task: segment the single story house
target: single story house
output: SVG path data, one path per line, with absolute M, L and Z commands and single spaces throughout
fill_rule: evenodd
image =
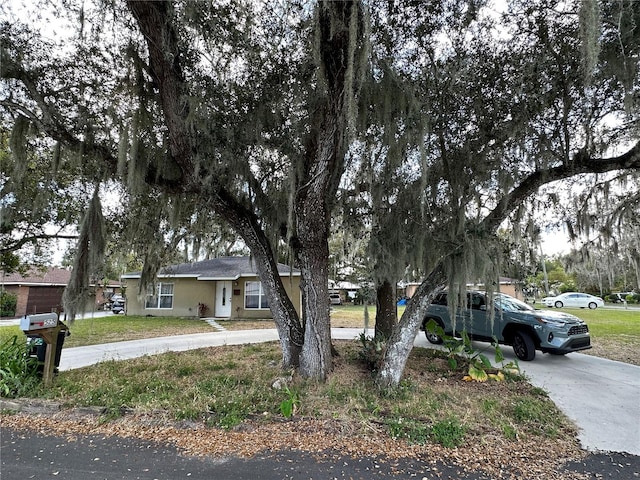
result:
M 49 267 L 44 270 L 33 268 L 24 274 L 16 273 L 7 274 L 3 272 L 0 281 L 0 288 L 17 296 L 15 316 L 20 317 L 25 315 L 63 311 L 62 301 L 64 290 L 68 284 L 71 276 L 71 270 L 63 268 Z M 115 293 L 120 293 L 120 284 L 112 280 L 102 285 L 92 285 L 95 295 L 95 299 L 88 298 L 85 308 L 89 311 L 93 309 L 99 309 L 106 299 Z
M 515 279 L 504 277 L 500 277 L 499 282 L 499 290 L 500 292 L 511 296 L 524 301 L 524 295 L 520 286 Z M 407 298 L 411 298 L 421 283 L 415 282 L 402 282 L 398 284 L 398 293 L 399 297 L 404 296 Z M 477 283 L 467 283 L 467 290 L 479 290 L 483 291 L 486 290 L 486 286 L 482 283 L 475 282 Z
M 68 283 L 71 275 L 71 271 L 61 268 L 49 268 L 45 270 L 33 269 L 23 275 L 19 273 L 2 274 L 1 285 L 6 292 L 16 295 L 17 301 L 15 316 L 20 317 L 29 314 L 48 313 L 62 310 L 62 298 L 64 290 Z
M 231 319 L 272 318 L 267 298 L 257 273 L 255 262 L 249 257 L 223 257 L 196 262 L 168 266 L 159 271 L 154 285 L 149 285 L 146 294 L 138 295 L 141 272 L 123 274 L 121 278 L 126 284 L 127 297 L 126 314 L 133 315 L 175 316 L 195 316 Z M 286 291 L 299 314 L 301 310 L 300 271 L 279 263 L 278 269 Z
M 359 289 L 361 288 L 360 285 L 345 281 L 337 281 L 329 279 L 329 283 L 328 284 L 330 293 L 337 293 L 340 295 L 342 302 L 353 302 Z

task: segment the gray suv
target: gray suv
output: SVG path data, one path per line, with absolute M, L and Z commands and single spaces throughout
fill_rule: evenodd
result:
M 495 338 L 501 344 L 511 345 L 517 358 L 524 361 L 529 361 L 535 359 L 535 350 L 559 355 L 591 348 L 589 329 L 585 322 L 575 316 L 558 311 L 538 310 L 523 302 L 505 294 L 495 293 L 491 298 L 485 292 L 467 292 L 467 305 L 460 305 L 457 311 L 455 324 L 451 321 L 447 300 L 447 292 L 440 293 L 428 308 L 422 326 L 428 341 L 435 344 L 443 343 L 442 332 L 448 335 L 464 331 L 474 340 L 491 341 Z M 431 319 L 441 328 L 441 330 L 426 327 Z

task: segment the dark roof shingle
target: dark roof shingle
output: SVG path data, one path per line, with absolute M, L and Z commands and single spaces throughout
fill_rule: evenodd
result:
M 2 283 L 6 285 L 12 284 L 15 285 L 20 284 L 57 285 L 67 285 L 72 271 L 60 268 L 49 268 L 44 271 L 37 269 L 32 269 L 24 275 L 17 273 L 2 275 Z
M 215 280 L 231 280 L 236 279 L 242 276 L 252 276 L 257 275 L 256 263 L 249 257 L 220 257 L 213 259 L 205 260 L 197 262 L 178 264 L 162 268 L 158 274 L 159 277 L 166 276 L 184 276 Z M 279 263 L 278 270 L 281 276 L 291 275 L 299 275 L 299 270 Z M 140 278 L 140 271 L 123 275 L 124 278 Z

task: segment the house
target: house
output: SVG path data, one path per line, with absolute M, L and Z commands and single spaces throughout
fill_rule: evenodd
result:
M 45 270 L 33 269 L 23 275 L 19 273 L 2 274 L 1 284 L 4 290 L 17 296 L 17 302 L 15 316 L 21 317 L 28 314 L 47 313 L 62 310 L 62 298 L 64 290 L 71 276 L 71 271 L 60 268 L 49 268 Z
M 62 301 L 64 290 L 68 284 L 71 277 L 71 270 L 57 267 L 49 267 L 43 270 L 34 268 L 30 270 L 25 274 L 15 273 L 7 274 L 3 273 L 0 282 L 1 287 L 6 291 L 16 295 L 17 301 L 15 316 L 20 317 L 27 315 L 40 313 L 59 312 L 63 311 Z M 118 282 L 108 281 L 100 285 L 91 285 L 96 299 L 88 298 L 85 306 L 86 310 L 98 309 L 115 293 L 120 293 L 121 287 Z
M 494 288 L 501 293 L 509 295 L 516 298 L 523 301 L 525 297 L 522 291 L 520 283 L 516 280 L 511 278 L 505 277 L 499 277 L 499 286 L 494 285 Z M 477 282 L 474 284 L 468 284 L 467 288 L 471 290 L 487 291 L 486 285 L 482 283 Z
M 514 297 L 521 300 L 524 300 L 524 295 L 520 286 L 517 280 L 505 277 L 499 277 L 499 285 L 497 291 Z M 398 295 L 410 298 L 415 294 L 415 292 L 420 285 L 418 282 L 402 282 L 398 284 Z M 466 287 L 469 290 L 477 290 L 486 291 L 486 286 L 482 283 L 475 282 L 477 283 L 468 283 Z
M 330 294 L 335 293 L 339 294 L 342 302 L 353 302 L 356 297 L 358 290 L 360 290 L 360 285 L 345 281 L 337 281 L 329 279 L 328 285 Z
M 138 296 L 141 272 L 124 274 L 121 278 L 126 282 L 127 298 L 127 315 L 179 316 L 201 316 L 230 319 L 272 318 L 267 298 L 257 273 L 255 262 L 249 257 L 222 257 L 198 262 L 180 264 L 166 267 L 158 273 L 155 285 L 149 285 L 146 294 Z M 278 269 L 286 291 L 299 314 L 301 310 L 300 271 L 278 263 Z

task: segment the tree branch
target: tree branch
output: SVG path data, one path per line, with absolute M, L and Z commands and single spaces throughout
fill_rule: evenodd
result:
M 555 181 L 566 179 L 579 174 L 602 173 L 618 170 L 640 169 L 640 141 L 628 151 L 620 156 L 608 158 L 593 158 L 582 151 L 577 153 L 571 161 L 556 167 L 536 171 L 527 177 L 513 190 L 501 198 L 498 204 L 482 221 L 482 231 L 494 232 L 509 214 L 515 208 L 542 186 Z
M 0 254 L 4 254 L 16 251 L 26 245 L 31 243 L 35 243 L 40 240 L 63 239 L 74 240 L 78 238 L 78 235 L 45 234 L 36 234 L 32 235 L 26 236 L 11 242 L 3 242 L 3 245 L 0 249 Z
M 187 120 L 190 112 L 190 108 L 187 100 L 188 92 L 183 76 L 180 62 L 181 54 L 178 42 L 178 37 L 172 21 L 170 2 L 162 2 L 143 0 L 128 0 L 127 4 L 135 18 L 146 41 L 149 55 L 150 71 L 159 88 L 161 104 L 168 132 L 169 146 L 171 158 L 179 167 L 184 178 L 182 184 L 188 191 L 195 181 L 195 169 L 193 159 L 193 147 L 188 129 Z

